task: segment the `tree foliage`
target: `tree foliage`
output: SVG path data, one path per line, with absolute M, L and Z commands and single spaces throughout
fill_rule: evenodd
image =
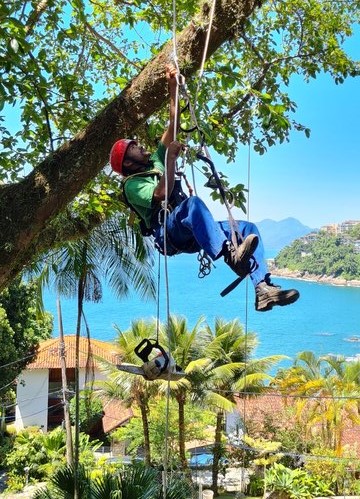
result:
M 4 183 L 0 191 L 0 261 L 0 285 L 4 286 L 36 254 L 49 248 L 71 234 L 71 230 L 58 233 L 49 221 L 62 212 L 72 220 L 73 237 L 84 223 L 84 211 L 64 210 L 81 191 L 93 200 L 86 208 L 86 222 L 92 224 L 108 216 L 110 201 L 105 194 L 117 189 L 116 181 L 101 174 L 95 185 L 90 183 L 106 165 L 111 144 L 121 135 L 137 135 L 146 145 L 152 145 L 163 129 L 166 118 L 161 106 L 166 100 L 163 67 L 171 59 L 172 17 L 164 0 L 127 2 L 43 0 L 39 3 L 25 3 L 15 0 L 1 3 L 0 86 L 0 178 Z M 324 70 L 340 85 L 347 77 L 358 75 L 358 66 L 345 51 L 345 43 L 359 20 L 359 0 L 307 1 L 221 0 L 216 5 L 203 79 L 190 78 L 200 66 L 208 27 L 210 6 L 205 2 L 176 2 L 177 58 L 192 96 L 197 95 L 196 112 L 207 142 L 220 153 L 232 159 L 238 147 L 251 141 L 256 151 L 262 155 L 270 145 L 289 140 L 292 128 L 310 134 L 308 126 L 296 122 L 296 105 L 289 92 L 292 75 L 300 75 L 306 82 Z M 96 203 L 100 191 L 104 203 Z
M 94 397 L 91 391 L 87 390 L 82 392 L 82 397 L 80 398 L 79 411 L 79 427 L 80 431 L 88 434 L 93 430 L 95 425 L 100 421 L 103 416 L 103 407 L 102 403 L 100 399 Z M 75 397 L 73 397 L 70 402 L 70 412 L 72 424 L 74 424 L 75 420 Z
M 2 347 L 0 353 L 1 378 L 0 387 L 0 398 L 5 400 L 7 391 L 13 387 L 16 377 L 26 365 L 33 359 L 33 355 L 39 342 L 50 337 L 53 327 L 52 316 L 48 313 L 38 313 L 38 291 L 36 282 L 23 282 L 18 279 L 0 294 L 0 339 Z
M 29 427 L 19 432 L 15 437 L 12 448 L 8 453 L 3 464 L 12 477 L 23 477 L 25 480 L 24 472 L 26 468 L 28 471 L 28 478 L 33 479 L 42 479 L 47 478 L 52 475 L 65 464 L 66 442 L 65 433 L 63 429 L 59 427 L 45 434 L 38 427 Z M 89 437 L 85 434 L 80 434 L 80 456 L 81 462 L 89 468 L 94 467 L 95 462 L 94 453 L 102 444 L 96 440 L 90 441 Z
M 0 58 L 3 68 L 0 90 L 1 105 L 6 119 L 10 108 L 17 118 L 15 126 L 7 120 L 2 125 L 2 179 L 10 178 L 14 180 L 23 173 L 24 165 L 33 166 L 61 143 L 69 139 L 86 125 L 106 103 L 128 84 L 172 36 L 172 18 L 164 1 L 130 3 L 76 0 L 69 3 L 62 0 L 45 0 L 39 4 L 25 4 L 18 0 L 2 4 L 0 14 L 3 21 L 0 35 L 4 42 L 1 46 Z M 205 128 L 218 150 L 227 154 L 235 152 L 237 140 L 247 143 L 250 137 L 256 138 L 254 147 L 261 152 L 269 145 L 287 138 L 291 125 L 299 126 L 289 118 L 296 108 L 287 93 L 286 88 L 293 74 L 302 74 L 307 81 L 323 71 L 328 71 L 337 83 L 342 83 L 346 77 L 357 74 L 357 66 L 345 52 L 343 43 L 351 34 L 359 15 L 357 1 L 307 2 L 293 1 L 264 2 L 243 28 L 235 18 L 231 40 L 222 46 L 207 64 L 199 98 L 199 112 L 202 117 L 207 116 Z M 199 2 L 177 2 L 176 31 L 182 31 L 201 10 L 208 8 Z M 151 119 L 142 134 L 150 141 L 160 134 L 164 122 Z M 181 61 L 182 69 L 192 61 Z M 195 88 L 192 81 L 189 89 Z
M 324 275 L 343 278 L 348 280 L 360 278 L 360 255 L 357 251 L 352 240 L 346 237 L 346 239 L 324 233 L 320 233 L 314 240 L 310 241 L 306 238 L 298 239 L 281 251 L 275 260 L 276 266 L 280 268 L 287 268 L 320 276 Z
M 357 401 L 359 396 L 360 384 L 360 361 L 348 362 L 342 357 L 328 356 L 316 357 L 314 353 L 305 351 L 298 354 L 293 366 L 288 369 L 278 372 L 275 384 L 284 394 L 295 397 L 296 420 L 303 425 L 304 435 L 308 434 L 313 436 L 320 435 L 324 447 L 334 450 L 338 456 L 342 456 L 344 451 L 343 433 L 348 424 L 358 425 L 360 421 L 360 415 Z
M 94 498 L 99 499 L 119 498 L 124 499 L 162 499 L 164 496 L 162 489 L 161 478 L 161 472 L 149 467 L 145 467 L 141 464 L 133 464 L 135 465 L 120 470 L 114 475 L 111 471 L 105 473 L 100 476 L 93 478 L 89 470 L 82 466 L 79 468 L 78 477 L 80 488 L 80 497 L 84 499 Z M 75 484 L 74 483 L 74 471 L 72 467 L 67 466 L 57 471 L 52 478 L 48 486 L 38 491 L 33 495 L 34 499 L 69 499 L 74 497 Z M 185 499 L 191 495 L 192 491 L 191 483 L 184 477 L 171 474 L 167 484 L 166 497 L 169 499 Z
M 348 232 L 348 235 L 356 240 L 360 240 L 360 224 L 356 224 L 355 226 L 351 228 Z
M 164 435 L 167 435 L 168 450 L 171 461 L 174 465 L 179 465 L 180 461 L 179 456 L 178 433 L 178 411 L 174 400 L 170 400 L 169 411 L 169 418 L 167 422 L 167 403 L 165 398 L 159 399 L 154 399 L 150 406 L 151 416 L 150 425 L 150 439 L 152 447 L 152 455 L 153 463 L 162 464 L 164 456 Z M 211 411 L 207 411 L 195 404 L 188 403 L 185 408 L 186 442 L 194 440 L 200 441 L 212 438 L 213 430 L 209 430 L 209 426 L 213 427 L 215 423 L 215 416 Z M 134 417 L 127 425 L 116 430 L 112 435 L 115 440 L 127 442 L 127 451 L 130 455 L 137 456 L 144 444 L 144 436 L 140 417 Z M 135 416 L 140 415 L 137 410 Z

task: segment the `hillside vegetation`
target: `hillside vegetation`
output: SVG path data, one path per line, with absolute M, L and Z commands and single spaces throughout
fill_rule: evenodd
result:
M 286 268 L 292 271 L 298 271 L 320 276 L 328 276 L 346 279 L 347 280 L 356 280 L 360 279 L 360 253 L 357 247 L 360 237 L 360 224 L 353 229 L 345 234 L 338 236 L 333 235 L 323 232 L 295 240 L 292 244 L 284 248 L 278 255 L 275 260 L 276 267 L 280 269 Z

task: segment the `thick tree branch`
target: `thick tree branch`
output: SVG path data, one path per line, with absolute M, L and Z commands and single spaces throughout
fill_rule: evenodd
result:
M 117 48 L 111 41 L 104 37 L 99 33 L 87 22 L 85 23 L 86 29 L 87 29 L 92 33 L 94 37 L 100 40 L 110 47 L 113 51 L 129 64 L 134 66 L 137 70 L 141 70 L 140 65 L 134 63 L 126 57 L 124 53 Z
M 148 117 L 161 108 L 167 98 L 164 71 L 165 64 L 171 60 L 172 42 L 169 42 L 164 48 L 123 91 L 98 114 L 88 126 L 71 140 L 63 145 L 41 163 L 21 183 L 4 186 L 0 191 L 0 289 L 7 285 L 13 276 L 34 258 L 36 249 L 33 244 L 38 241 L 50 220 L 63 210 L 66 206 L 107 163 L 111 146 L 121 136 L 132 136 Z M 208 51 L 208 58 L 226 41 L 233 39 L 262 0 L 223 0 L 217 2 Z M 178 53 L 179 63 L 185 76 L 189 76 L 200 67 L 208 22 L 207 8 L 204 4 L 204 10 L 178 37 Z
M 48 0 L 41 0 L 32 11 L 28 17 L 27 23 L 25 27 L 25 32 L 27 36 L 31 33 L 39 19 L 48 6 Z

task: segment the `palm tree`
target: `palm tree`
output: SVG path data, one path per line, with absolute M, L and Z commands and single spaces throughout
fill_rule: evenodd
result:
M 84 290 L 84 300 L 97 302 L 102 299 L 102 287 L 105 282 L 118 298 L 128 295 L 130 288 L 134 288 L 139 295 L 146 298 L 155 296 L 155 288 L 152 269 L 153 265 L 153 250 L 147 241 L 139 237 L 138 233 L 128 228 L 123 217 L 118 216 L 108 220 L 94 229 L 85 238 L 66 242 L 33 265 L 32 272 L 39 275 L 43 284 L 53 283 L 60 295 L 73 298 L 78 296 L 79 278 L 86 275 L 86 284 Z
M 195 382 L 198 371 L 204 368 L 208 363 L 208 359 L 203 359 L 199 358 L 199 330 L 204 318 L 200 317 L 194 327 L 189 331 L 186 318 L 172 315 L 169 319 L 168 324 L 161 326 L 161 337 L 164 344 L 168 349 L 177 364 L 181 366 L 186 374 L 186 377 L 178 381 L 172 381 L 169 383 L 170 393 L 176 400 L 178 405 L 178 436 L 179 456 L 181 465 L 184 470 L 188 467 L 186 456 L 185 441 L 186 443 L 185 418 L 185 406 L 188 398 L 192 391 L 192 387 Z M 168 386 L 168 382 L 161 382 L 160 391 L 167 392 Z
M 107 472 L 96 478 L 92 479 L 90 473 L 82 466 L 79 467 L 80 499 L 108 499 L 112 498 L 131 499 L 162 499 L 161 478 L 158 471 L 152 468 L 145 467 L 140 464 L 135 464 L 130 467 L 125 468 L 121 470 L 116 474 Z M 74 470 L 69 465 L 57 471 L 52 477 L 48 486 L 34 493 L 33 499 L 73 499 L 75 486 L 74 483 Z M 166 499 L 186 499 L 191 496 L 191 486 L 189 482 L 180 477 L 172 476 L 168 483 L 166 495 Z
M 156 396 L 157 392 L 156 384 L 150 381 L 146 381 L 143 377 L 116 370 L 111 366 L 104 366 L 104 369 L 108 376 L 105 382 L 99 382 L 96 386 L 100 389 L 99 396 L 106 400 L 113 399 L 121 400 L 130 407 L 135 403 L 139 407 L 141 414 L 143 428 L 144 442 L 144 453 L 145 463 L 150 465 L 151 461 L 151 453 L 149 431 L 149 404 L 150 398 Z M 136 355 L 134 351 L 136 346 L 144 339 L 156 338 L 157 332 L 157 326 L 156 321 L 137 320 L 132 322 L 130 329 L 123 332 L 117 327 L 118 337 L 116 343 L 122 362 L 124 362 L 136 365 L 141 365 L 141 361 Z
M 76 477 L 79 458 L 79 343 L 83 313 L 83 305 L 85 300 L 96 302 L 100 301 L 102 297 L 102 284 L 104 280 L 118 297 L 128 294 L 131 285 L 144 296 L 149 295 L 154 296 L 154 284 L 152 276 L 150 259 L 151 251 L 145 244 L 140 243 L 141 239 L 137 239 L 135 232 L 127 230 L 123 217 L 119 216 L 105 222 L 100 226 L 91 231 L 85 239 L 68 242 L 48 255 L 45 263 L 40 263 L 32 270 L 41 272 L 41 279 L 48 283 L 53 276 L 58 294 L 70 297 L 77 297 L 78 308 L 76 330 L 75 379 L 75 440 L 74 445 L 75 499 L 79 499 Z
M 345 362 L 344 358 L 336 358 L 332 356 L 317 357 L 311 352 L 306 351 L 298 354 L 294 364 L 290 369 L 281 372 L 281 376 L 277 377 L 276 382 L 281 391 L 287 395 L 299 398 L 296 403 L 296 416 L 304 425 L 308 432 L 320 431 L 324 445 L 333 449 L 340 456 L 342 452 L 342 433 L 347 422 L 351 421 L 356 424 L 360 423 L 359 411 L 357 402 L 360 391 L 360 362 Z
M 66 441 L 64 431 L 59 427 L 46 434 L 43 434 L 41 440 L 41 452 L 44 456 L 44 464 L 39 465 L 39 469 L 45 476 L 49 476 L 53 471 L 57 469 L 64 464 L 64 457 L 66 450 Z
M 335 386 L 333 402 L 334 407 L 330 414 L 332 415 L 332 423 L 334 448 L 338 456 L 341 456 L 342 450 L 343 431 L 349 421 L 356 425 L 360 424 L 359 404 L 358 403 L 360 392 L 360 362 L 346 362 L 344 358 L 342 360 L 329 357 L 326 361 L 334 367 L 334 374 L 333 381 Z
M 216 319 L 214 330 L 207 326 L 202 338 L 203 342 L 203 356 L 211 360 L 203 374 L 203 384 L 199 394 L 203 404 L 214 409 L 217 415 L 215 433 L 212 472 L 212 487 L 216 496 L 218 492 L 218 479 L 219 465 L 222 453 L 221 444 L 224 423 L 226 412 L 232 411 L 235 406 L 235 393 L 248 394 L 260 393 L 264 388 L 266 382 L 273 378 L 264 372 L 284 357 L 282 356 L 272 356 L 257 360 L 250 359 L 250 355 L 258 343 L 254 333 L 245 334 L 243 328 L 237 319 L 227 322 L 222 319 Z

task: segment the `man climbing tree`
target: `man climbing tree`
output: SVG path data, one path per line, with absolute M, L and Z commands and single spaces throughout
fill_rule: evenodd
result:
M 271 282 L 265 261 L 263 246 L 258 229 L 254 224 L 246 221 L 237 222 L 238 235 L 241 239 L 238 246 L 232 239 L 232 232 L 228 222 L 216 222 L 204 202 L 197 196 L 188 197 L 172 204 L 171 199 L 175 183 L 176 161 L 183 147 L 180 143 L 174 140 L 176 109 L 177 70 L 172 66 L 166 66 L 166 77 L 169 86 L 170 104 L 170 117 L 169 126 L 163 134 L 157 151 L 152 155 L 134 140 L 120 139 L 113 146 L 110 153 L 110 162 L 113 169 L 124 177 L 123 192 L 129 206 L 138 214 L 150 235 L 154 236 L 156 245 L 160 252 L 170 256 L 179 253 L 193 253 L 202 250 L 213 260 L 223 257 L 225 262 L 239 277 L 243 278 L 249 275 L 255 288 L 255 307 L 257 311 L 268 311 L 277 305 L 284 306 L 295 302 L 299 297 L 299 293 L 296 289 L 283 290 Z M 166 231 L 161 220 L 162 202 L 167 198 L 171 200 L 168 206 L 171 210 L 166 219 Z M 167 181 L 164 173 L 166 161 Z
M 161 110 L 165 100 L 163 67 L 173 51 L 172 17 L 160 1 L 136 3 L 99 1 L 53 2 L 25 3 L 15 0 L 0 4 L 1 34 L 0 139 L 0 289 L 4 288 L 34 257 L 67 240 L 80 236 L 101 222 L 118 208 L 113 206 L 107 211 L 99 203 L 99 193 L 107 192 L 109 178 L 101 173 L 108 160 L 109 150 L 118 137 L 138 135 L 145 144 L 151 144 L 162 122 Z M 205 74 L 212 76 L 198 94 L 199 110 L 213 126 L 209 131 L 214 150 L 233 159 L 239 144 L 250 144 L 257 152 L 264 153 L 268 147 L 289 140 L 291 130 L 310 131 L 292 119 L 297 106 L 291 98 L 291 77 L 295 74 L 307 81 L 326 71 L 337 84 L 358 73 L 358 65 L 345 46 L 360 19 L 357 0 L 264 2 L 257 0 L 220 0 L 216 3 L 207 52 Z M 177 37 L 178 59 L 186 78 L 194 74 L 200 67 L 209 25 L 209 2 L 185 2 L 177 5 Z M 80 192 L 83 203 L 70 204 Z M 147 35 L 146 43 L 140 36 L 145 24 Z M 63 217 L 60 223 L 56 218 L 61 212 Z

